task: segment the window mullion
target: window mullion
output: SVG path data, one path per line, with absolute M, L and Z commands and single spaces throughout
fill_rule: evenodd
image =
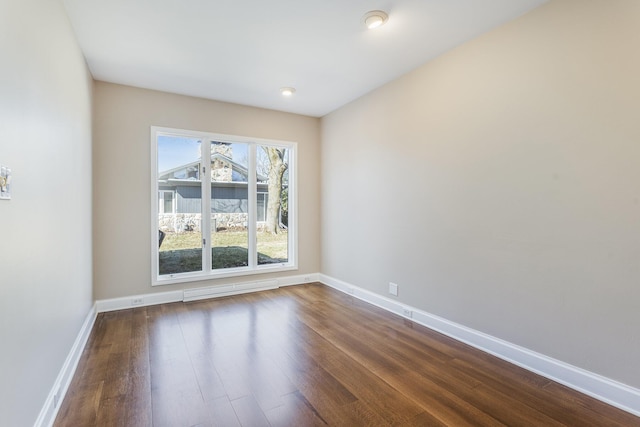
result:
M 248 148 L 249 154 L 249 159 L 248 166 L 249 170 L 248 177 L 248 242 L 249 268 L 252 269 L 256 268 L 257 264 L 257 191 L 257 169 L 256 165 L 257 161 L 256 148 L 256 144 L 249 144 Z
M 212 271 L 211 228 L 211 142 L 207 139 L 203 139 L 201 143 L 201 163 L 200 167 L 201 179 L 201 192 L 202 196 L 201 203 L 202 207 L 201 216 L 201 227 L 203 242 L 202 256 L 203 272 L 208 274 Z

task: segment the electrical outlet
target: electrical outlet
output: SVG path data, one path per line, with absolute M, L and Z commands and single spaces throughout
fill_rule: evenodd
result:
M 139 305 L 143 304 L 143 298 L 141 297 L 136 297 L 138 298 L 133 298 L 131 303 L 135 306 L 135 305 Z
M 310 276 L 304 276 L 304 281 L 305 283 L 309 283 L 310 281 Z
M 396 296 L 398 296 L 398 285 L 392 282 L 389 282 L 389 294 Z
M 403 314 L 405 317 L 412 318 L 412 310 L 408 309 L 410 308 L 403 307 Z

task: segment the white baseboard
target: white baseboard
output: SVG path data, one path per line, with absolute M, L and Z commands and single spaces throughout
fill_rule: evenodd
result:
M 230 284 L 204 288 L 189 289 L 184 291 L 183 301 L 186 302 L 218 297 L 227 296 L 273 289 L 277 289 L 279 287 L 278 280 L 271 280 Z
M 134 308 L 144 306 L 154 305 L 166 303 L 178 302 L 183 300 L 183 290 L 175 291 L 160 292 L 141 295 L 135 295 L 110 299 L 96 300 L 97 313 Z
M 282 277 L 277 279 L 280 287 L 286 286 L 290 286 L 308 283 L 318 282 L 320 279 L 320 273 L 311 273 L 307 274 L 291 276 Z
M 92 329 L 96 319 L 97 313 L 95 303 L 87 315 L 83 324 L 63 365 L 46 400 L 42 409 L 33 427 L 48 427 L 52 426 L 58 413 L 60 406 L 66 394 Z
M 415 322 L 479 349 L 514 364 L 635 415 L 640 416 L 640 390 L 616 381 L 552 358 L 536 352 L 464 326 L 440 317 L 339 280 L 326 275 L 320 274 L 319 281 L 324 284 L 403 317 L 408 318 Z M 405 315 L 405 310 L 411 311 L 411 317 Z
M 235 295 L 269 289 L 273 289 L 283 286 L 289 286 L 319 281 L 320 273 L 311 273 L 309 274 L 279 277 L 274 279 L 257 281 L 249 281 L 220 285 L 165 292 L 160 292 L 109 299 L 99 300 L 96 301 L 96 308 L 98 313 L 166 303 L 185 301 L 192 301 L 201 299 Z

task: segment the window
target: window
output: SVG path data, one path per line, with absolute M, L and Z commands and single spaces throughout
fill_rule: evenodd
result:
M 257 197 L 257 221 L 260 222 L 265 222 L 266 220 L 266 215 L 267 197 L 268 197 L 266 192 L 258 192 Z
M 166 284 L 211 278 L 296 269 L 295 212 L 295 169 L 296 143 L 258 140 L 242 137 L 151 127 L 153 212 L 152 217 L 152 270 L 153 284 Z
M 175 209 L 174 202 L 175 198 L 174 197 L 175 191 L 164 191 L 160 190 L 159 193 L 159 214 L 171 214 L 175 213 Z

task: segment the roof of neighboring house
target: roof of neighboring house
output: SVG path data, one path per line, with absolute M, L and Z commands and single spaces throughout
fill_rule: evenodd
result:
M 159 188 L 161 190 L 166 190 L 166 187 L 201 187 L 201 181 L 197 181 L 193 179 L 169 179 L 161 181 Z M 220 181 L 211 181 L 212 187 L 227 187 L 246 188 L 247 182 L 234 181 L 230 182 Z M 259 190 L 268 188 L 268 182 L 257 182 L 257 187 Z
M 246 167 L 236 162 L 230 158 L 220 153 L 215 153 L 211 155 L 211 161 L 220 160 L 230 163 L 233 171 L 235 171 L 246 177 L 249 175 L 248 170 Z M 201 162 L 200 159 L 192 162 L 178 166 L 168 170 L 159 173 L 159 180 L 167 181 L 172 180 L 170 181 L 178 180 L 174 178 L 169 177 L 176 172 L 195 166 L 199 166 Z M 265 182 L 269 179 L 263 175 L 258 173 L 257 178 L 258 182 Z M 180 181 L 189 181 L 184 179 L 180 179 Z M 190 179 L 193 181 L 196 179 Z

